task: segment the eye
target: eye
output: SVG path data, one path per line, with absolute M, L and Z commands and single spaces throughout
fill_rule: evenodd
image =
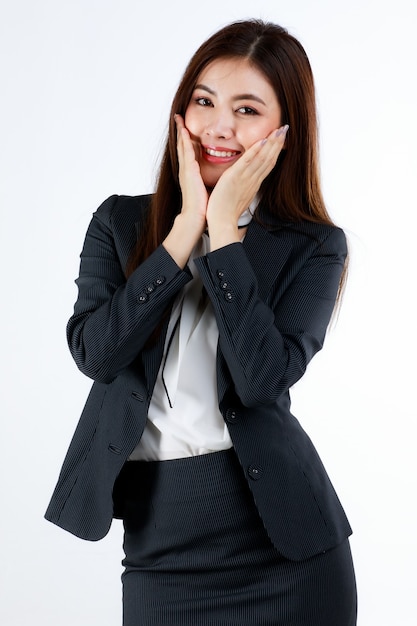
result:
M 196 104 L 197 104 L 204 107 L 211 106 L 213 106 L 211 101 L 209 98 L 205 97 L 196 97 L 194 100 Z
M 258 113 L 254 108 L 247 106 L 243 106 L 238 109 L 237 108 L 237 112 L 242 113 L 245 115 L 258 115 Z

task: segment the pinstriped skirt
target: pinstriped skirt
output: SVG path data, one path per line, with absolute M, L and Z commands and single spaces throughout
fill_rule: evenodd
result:
M 287 560 L 274 548 L 261 521 L 250 491 L 233 450 L 189 458 L 157 462 L 127 462 L 119 478 L 119 490 L 123 495 L 124 551 L 123 596 L 123 625 L 129 626 L 356 626 L 356 590 L 354 573 L 348 540 L 333 549 L 301 562 Z

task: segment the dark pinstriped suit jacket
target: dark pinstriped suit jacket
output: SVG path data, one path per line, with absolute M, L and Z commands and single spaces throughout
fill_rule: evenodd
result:
M 290 411 L 289 389 L 303 374 L 309 361 L 322 346 L 333 307 L 346 252 L 345 236 L 339 228 L 309 223 L 285 224 L 275 221 L 267 230 L 254 221 L 250 224 L 243 244 L 235 243 L 197 259 L 196 264 L 213 305 L 219 330 L 217 369 L 219 405 L 263 521 L 274 544 L 285 557 L 298 560 L 329 549 L 344 540 L 351 532 L 346 516 L 312 443 Z M 70 349 L 80 370 L 95 381 L 68 451 L 52 498 L 46 513 L 47 519 L 84 539 L 98 540 L 108 532 L 113 516 L 117 517 L 117 493 L 113 495 L 115 481 L 127 458 L 138 442 L 145 426 L 150 399 L 162 356 L 166 325 L 158 341 L 150 348 L 145 347 L 146 341 L 175 295 L 192 278 L 188 269 L 181 270 L 161 245 L 126 281 L 123 270 L 141 225 L 149 197 L 112 196 L 99 207 L 90 224 L 81 256 L 80 276 L 77 280 L 79 295 L 67 329 Z

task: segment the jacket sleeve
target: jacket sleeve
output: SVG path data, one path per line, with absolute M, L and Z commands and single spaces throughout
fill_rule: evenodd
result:
M 106 383 L 114 379 L 122 369 L 129 365 L 138 355 L 174 296 L 190 279 L 190 273 L 180 269 L 161 245 L 126 279 L 115 245 L 111 216 L 119 197 L 111 196 L 94 214 L 87 232 L 81 256 L 79 277 L 76 281 L 78 288 L 78 297 L 74 307 L 74 313 L 67 324 L 67 339 L 72 356 L 81 371 L 94 380 Z
M 235 386 L 235 390 L 244 405 L 248 407 L 272 403 L 300 379 L 313 355 L 322 348 L 328 324 L 332 314 L 347 251 L 344 232 L 335 228 L 324 242 L 317 242 L 317 246 L 279 298 L 268 298 L 274 305 L 269 306 L 258 296 L 258 282 L 242 244 L 233 243 L 196 260 L 202 279 L 213 304 L 219 330 L 219 344 Z M 226 292 L 223 285 L 226 277 L 228 287 Z

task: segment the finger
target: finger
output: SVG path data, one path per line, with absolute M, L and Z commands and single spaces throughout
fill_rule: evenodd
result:
M 265 138 L 261 140 L 252 146 L 245 154 L 249 154 L 249 157 L 253 157 L 257 154 L 262 154 L 267 155 L 276 153 L 279 154 L 283 147 L 285 143 L 286 137 L 289 127 L 290 126 L 286 125 L 274 130 Z
M 181 134 L 181 130 L 183 126 L 183 120 L 179 114 L 174 114 L 174 120 L 176 127 L 176 140 L 177 154 L 180 167 L 183 161 L 183 143 Z
M 279 137 L 283 144 L 284 143 L 289 129 L 289 125 L 287 124 L 283 126 L 281 126 L 275 133 L 275 135 L 278 139 Z
M 192 135 L 182 122 L 179 125 L 179 137 L 178 141 L 180 148 L 182 157 L 184 162 L 195 165 L 198 163 L 200 149 L 198 143 L 194 141 Z
M 174 120 L 176 125 L 177 131 L 177 135 L 179 135 L 182 128 L 185 128 L 184 120 L 180 114 L 176 113 L 175 115 L 174 113 Z
M 180 115 L 175 116 L 175 120 L 177 128 L 177 150 L 179 165 L 181 169 L 185 168 L 191 161 L 195 160 L 195 156 L 188 130 L 185 127 L 183 120 Z
M 274 131 L 264 140 L 262 144 L 263 152 L 267 155 L 271 157 L 276 161 L 280 152 L 283 148 L 286 140 L 286 137 L 289 127 L 287 124 Z
M 286 125 L 279 128 L 274 134 L 273 132 L 273 136 L 267 139 L 267 145 L 270 145 L 273 152 L 276 152 L 277 156 L 283 148 L 285 144 L 287 135 L 290 126 Z
M 239 164 L 246 175 L 255 175 L 266 176 L 273 168 L 284 145 L 286 136 L 288 129 L 288 124 L 278 129 L 273 130 L 267 137 L 257 142 L 247 150 L 237 162 L 236 164 L 237 168 Z
M 187 158 L 193 161 L 196 159 L 196 154 L 193 141 L 187 128 L 184 126 L 181 130 L 181 136 L 183 144 L 184 149 L 184 153 Z
M 186 132 L 184 121 L 180 114 L 175 114 L 174 119 L 176 124 L 177 134 L 177 148 L 179 157 L 184 156 L 186 136 L 187 130 Z

